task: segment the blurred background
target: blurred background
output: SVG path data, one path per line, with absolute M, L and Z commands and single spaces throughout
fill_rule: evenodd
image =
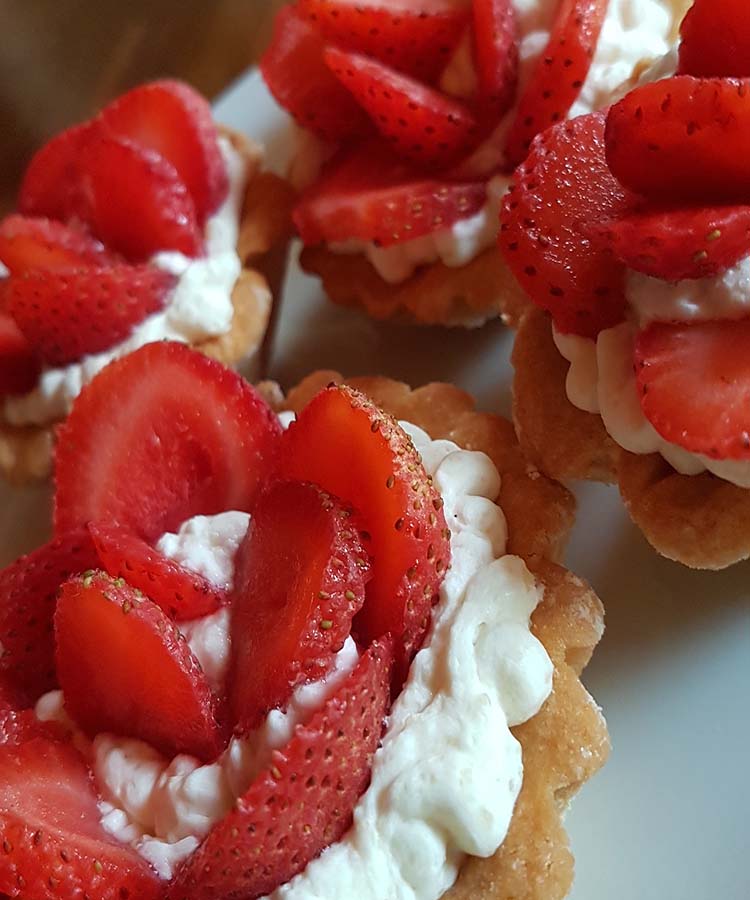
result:
M 273 15 L 284 0 L 44 0 L 0 0 L 0 215 L 12 208 L 21 174 L 33 151 L 55 132 L 88 116 L 121 91 L 145 80 L 167 75 L 186 79 L 212 99 L 257 58 L 269 36 Z

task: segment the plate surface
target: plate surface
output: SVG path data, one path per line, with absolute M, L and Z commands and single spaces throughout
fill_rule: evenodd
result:
M 607 631 L 584 681 L 607 713 L 614 746 L 611 762 L 576 798 L 567 821 L 578 866 L 572 900 L 748 900 L 750 896 L 750 824 L 750 766 L 750 564 L 721 573 L 694 573 L 656 557 L 627 518 L 615 490 L 594 484 L 578 488 L 579 516 L 566 563 L 593 584 L 607 608 Z M 347 374 L 385 374 L 417 385 L 434 380 L 451 381 L 474 394 L 482 408 L 508 415 L 512 375 L 509 360 L 512 336 L 497 323 L 471 332 L 378 325 L 360 315 L 326 304 L 318 284 L 291 266 L 270 372 L 286 388 L 315 368 L 336 368 Z M 251 73 L 235 84 L 215 105 L 218 119 L 267 143 L 269 163 L 282 171 L 288 156 L 288 121 L 271 100 L 256 73 Z M 49 489 L 18 491 L 0 485 L 0 565 L 42 541 L 49 529 Z

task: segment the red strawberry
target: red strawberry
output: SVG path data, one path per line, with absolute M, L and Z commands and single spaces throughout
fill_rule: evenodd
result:
M 169 757 L 184 753 L 206 760 L 213 759 L 222 749 L 222 738 L 216 717 L 216 704 L 201 666 L 177 628 L 155 603 L 123 582 L 101 573 L 88 573 L 65 583 L 60 592 L 54 620 L 55 626 L 57 671 L 67 710 L 79 726 L 90 736 L 105 732 L 142 739 Z
M 0 222 L 0 260 L 12 274 L 22 274 L 30 270 L 55 270 L 115 264 L 117 258 L 108 252 L 103 244 L 83 231 L 48 219 L 10 215 Z
M 477 123 L 472 113 L 464 104 L 412 79 L 377 61 L 364 56 L 329 47 L 324 54 L 326 64 L 369 115 L 380 132 L 389 142 L 397 154 L 424 166 L 445 168 L 469 154 L 477 145 L 481 136 Z
M 587 76 L 598 42 L 608 5 L 608 0 L 562 0 L 553 25 L 549 41 L 543 52 L 521 97 L 515 119 L 508 138 L 506 157 L 509 164 L 515 166 L 525 159 L 534 137 L 550 126 L 564 120 L 578 96 Z
M 259 776 L 235 807 L 214 829 L 178 872 L 167 896 L 172 900 L 231 900 L 235 898 L 256 898 L 287 882 L 328 846 L 338 840 L 351 825 L 353 808 L 370 781 L 373 756 L 379 743 L 389 696 L 389 679 L 394 650 L 389 639 L 372 644 L 348 678 L 305 727 L 298 727 L 289 745 L 273 754 L 270 769 Z
M 276 16 L 272 40 L 260 62 L 260 69 L 269 89 L 277 101 L 303 126 L 313 131 L 325 140 L 337 141 L 370 133 L 372 128 L 365 114 L 324 63 L 323 54 L 325 46 L 322 36 L 296 6 L 284 6 Z
M 140 900 L 155 900 L 162 896 L 162 885 L 153 871 L 131 848 L 112 837 L 101 827 L 98 800 L 91 775 L 83 759 L 73 746 L 62 740 L 50 726 L 36 723 L 32 713 L 25 713 L 25 721 L 17 722 L 11 739 L 0 743 L 0 842 L 3 852 L 0 868 L 0 892 L 10 897 L 31 898 L 35 900 L 71 900 L 88 897 L 104 900 L 121 900 L 128 897 Z
M 87 531 L 84 527 L 52 541 L 0 571 L 0 641 L 3 651 L 0 655 L 0 676 L 6 681 L 9 690 L 19 691 L 24 705 L 31 705 L 43 694 L 57 686 L 54 662 L 53 618 L 57 592 L 61 584 L 69 577 L 89 569 L 97 564 L 97 553 Z
M 725 207 L 645 208 L 636 210 L 600 227 L 600 233 L 618 259 L 630 268 L 667 281 L 702 278 L 712 276 L 736 263 L 750 252 L 750 206 L 727 206 Z
M 682 23 L 680 31 L 682 40 L 679 50 L 679 73 L 702 77 L 750 77 L 750 21 L 748 17 L 746 0 L 695 0 Z
M 394 156 L 388 148 L 377 144 L 369 147 L 358 147 L 340 154 L 316 183 L 303 193 L 294 213 L 294 221 L 305 244 L 353 240 L 371 241 L 380 246 L 388 246 L 447 228 L 456 220 L 472 216 L 486 204 L 487 190 L 485 182 L 455 183 L 426 178 L 416 173 Z
M 622 215 L 628 209 L 628 198 L 607 167 L 604 152 L 604 114 L 597 113 L 557 125 L 536 138 L 527 159 L 516 172 L 514 186 L 505 198 L 501 216 L 500 245 L 504 258 L 532 302 L 551 313 L 559 330 L 591 337 L 622 320 L 625 311 L 624 286 L 624 267 L 615 261 L 599 243 L 590 241 L 587 229 L 590 224 Z
M 354 52 L 364 54 L 387 64 L 401 72 L 426 82 L 433 82 L 446 66 L 468 22 L 468 10 L 453 5 L 436 3 L 432 0 L 418 0 L 400 4 L 381 0 L 370 0 L 353 4 L 344 0 L 299 0 L 298 7 L 321 33 L 324 39 Z
M 226 197 L 228 189 L 227 171 L 218 143 L 218 134 L 209 103 L 197 92 L 186 83 L 172 80 L 160 80 L 136 88 L 120 97 L 102 111 L 100 120 L 108 130 L 140 146 L 154 151 L 172 164 L 194 200 L 198 222 L 202 225 L 210 214 L 216 210 Z
M 100 523 L 90 523 L 89 528 L 102 566 L 110 576 L 124 579 L 130 586 L 141 591 L 153 601 L 174 621 L 187 621 L 203 617 L 212 613 L 226 602 L 226 592 L 215 587 L 202 576 L 183 567 L 162 555 L 128 530 L 119 526 Z
M 23 394 L 33 389 L 37 383 L 41 370 L 41 363 L 37 354 L 12 317 L 0 312 L 0 397 L 16 394 Z
M 296 685 L 323 678 L 332 667 L 335 654 L 341 649 L 350 632 L 352 619 L 364 602 L 366 584 L 370 576 L 369 561 L 351 519 L 351 512 L 313 485 L 285 481 L 274 483 L 258 500 L 248 534 L 238 554 L 232 605 L 232 667 L 230 700 L 234 721 L 242 732 L 256 728 L 270 708 L 284 707 Z
M 176 282 L 175 276 L 148 265 L 136 266 L 118 264 L 109 267 L 58 271 L 38 270 L 10 278 L 6 287 L 5 305 L 25 336 L 45 363 L 52 366 L 66 365 L 87 355 L 102 352 L 127 338 L 141 321 L 163 307 Z
M 401 673 L 420 646 L 430 621 L 431 611 L 450 561 L 450 544 L 440 497 L 425 472 L 414 446 L 396 422 L 360 393 L 344 385 L 330 387 L 316 396 L 282 437 L 279 468 L 280 476 L 310 481 L 354 504 L 373 565 L 373 576 L 367 588 L 367 602 L 355 622 L 355 630 L 365 643 L 390 632 L 396 641 Z
M 479 98 L 484 117 L 495 127 L 513 104 L 517 90 L 519 61 L 517 19 L 512 0 L 473 0 L 473 27 L 475 58 L 479 81 Z
M 635 368 L 643 412 L 662 437 L 690 451 L 716 459 L 750 460 L 750 319 L 671 324 L 654 323 L 638 335 L 635 350 Z
M 750 81 L 735 79 L 698 79 L 688 76 L 680 76 L 645 85 L 634 90 L 610 109 L 607 119 L 606 138 L 607 161 L 613 173 L 626 187 L 652 198 L 680 203 L 697 202 L 742 202 L 750 199 Z
M 56 457 L 55 527 L 58 533 L 92 521 L 120 524 L 148 542 L 197 514 L 213 514 L 228 510 L 249 511 L 276 449 L 281 429 L 277 418 L 257 392 L 236 373 L 179 343 L 152 343 L 109 365 L 80 394 L 68 419 L 59 430 Z
M 155 152 L 128 141 L 102 134 L 85 147 L 81 156 L 85 186 L 90 205 L 85 217 L 95 234 L 109 246 L 134 261 L 143 261 L 158 251 L 173 250 L 196 257 L 202 250 L 202 239 L 194 202 L 187 188 L 172 164 Z

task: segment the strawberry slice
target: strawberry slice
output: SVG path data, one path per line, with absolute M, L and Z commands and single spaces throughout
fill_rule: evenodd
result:
M 190 621 L 211 614 L 227 602 L 226 592 L 215 587 L 202 576 L 183 567 L 162 555 L 126 529 L 118 526 L 99 523 L 89 523 L 89 529 L 102 566 L 112 577 L 124 579 L 130 586 L 144 593 L 174 621 Z
M 184 82 L 172 80 L 160 80 L 135 88 L 120 97 L 102 111 L 101 121 L 107 130 L 140 146 L 154 151 L 173 165 L 181 181 L 185 184 L 194 202 L 198 223 L 202 226 L 209 214 L 215 211 L 225 198 L 228 191 L 228 176 L 218 142 L 218 133 L 209 104 L 205 98 Z
M 0 892 L 10 897 L 24 897 L 36 900 L 70 900 L 87 897 L 114 900 L 131 897 L 140 900 L 155 900 L 162 896 L 162 885 L 153 870 L 128 846 L 111 837 L 101 826 L 98 799 L 91 775 L 81 755 L 49 726 L 36 722 L 33 713 L 25 713 L 23 721 L 17 723 L 9 739 L 0 743 L 0 845 L 4 849 L 0 871 Z
M 323 57 L 325 46 L 322 36 L 296 6 L 284 6 L 276 17 L 271 42 L 260 62 L 260 70 L 269 89 L 277 101 L 304 127 L 313 131 L 325 140 L 334 142 L 371 133 L 372 127 L 366 115 L 326 66 Z
M 601 330 L 622 321 L 625 310 L 624 287 L 624 267 L 613 259 L 600 242 L 591 242 L 588 230 L 590 223 L 621 216 L 628 207 L 628 198 L 607 167 L 604 152 L 604 114 L 597 113 L 557 125 L 536 138 L 528 157 L 515 174 L 515 184 L 505 199 L 501 216 L 500 246 L 506 262 L 532 302 L 551 313 L 558 329 L 594 338 Z
M 0 572 L 0 645 L 3 649 L 0 659 L 0 675 L 10 690 L 19 692 L 24 705 L 31 705 L 44 693 L 57 686 L 54 661 L 53 618 L 57 592 L 61 584 L 71 576 L 87 570 L 97 564 L 97 554 L 87 530 L 82 528 L 54 540 L 18 560 Z
M 396 641 L 400 675 L 421 645 L 450 559 L 449 533 L 446 528 L 442 499 L 426 474 L 414 446 L 395 420 L 378 409 L 368 398 L 347 386 L 337 385 L 322 391 L 313 399 L 284 434 L 281 443 L 279 475 L 314 482 L 327 491 L 354 504 L 373 565 L 373 576 L 367 588 L 366 603 L 355 621 L 355 631 L 365 644 L 390 632 Z
M 352 524 L 350 511 L 314 485 L 281 481 L 270 486 L 257 503 L 248 534 L 238 553 L 232 605 L 232 666 L 230 699 L 234 723 L 245 733 L 257 727 L 268 710 L 284 706 L 296 686 L 323 678 L 333 666 L 334 657 L 350 634 L 352 619 L 365 601 L 365 586 L 371 574 L 365 550 Z
M 465 157 L 478 145 L 481 135 L 476 119 L 465 105 L 377 61 L 364 56 L 329 47 L 323 53 L 326 64 L 368 114 L 379 131 L 389 142 L 397 154 L 424 166 L 439 168 L 445 168 Z
M 747 15 L 747 5 L 745 0 L 695 0 L 683 21 L 680 29 L 681 41 L 679 52 L 679 73 L 702 77 L 750 77 L 750 20 Z
M 56 458 L 55 528 L 58 533 L 92 521 L 119 524 L 151 543 L 166 531 L 176 531 L 180 524 L 196 514 L 209 515 L 228 510 L 251 511 L 260 484 L 275 452 L 281 429 L 277 418 L 259 394 L 236 373 L 179 343 L 152 343 L 109 365 L 79 395 L 67 420 L 59 430 Z
M 525 159 L 535 136 L 566 117 L 578 96 L 587 76 L 595 53 L 608 5 L 608 0 L 562 0 L 547 44 L 534 68 L 530 79 L 521 97 L 514 121 L 509 134 L 506 152 L 507 162 L 514 168 Z
M 715 459 L 750 460 L 750 319 L 671 324 L 655 322 L 637 336 L 635 351 L 635 368 L 643 413 L 663 438 L 690 451 Z
M 61 589 L 54 618 L 58 678 L 65 697 L 66 709 L 79 726 L 90 736 L 105 732 L 142 739 L 169 757 L 184 753 L 206 760 L 214 759 L 222 748 L 222 736 L 217 720 L 216 703 L 202 669 L 178 629 L 155 603 L 123 582 L 101 573 L 90 572 L 66 582 Z
M 0 397 L 17 394 L 23 394 L 33 390 L 38 381 L 41 370 L 41 362 L 37 354 L 12 317 L 0 312 Z
M 372 644 L 347 679 L 305 727 L 298 727 L 290 743 L 281 751 L 274 752 L 270 769 L 259 776 L 233 809 L 209 834 L 204 842 L 179 870 L 168 892 L 169 900 L 225 900 L 262 897 L 287 882 L 328 846 L 337 841 L 350 826 L 354 808 L 370 779 L 373 758 L 379 742 L 389 697 L 389 679 L 394 650 L 389 639 Z
M 53 270 L 111 265 L 117 262 L 117 257 L 107 251 L 103 244 L 83 231 L 49 219 L 28 217 L 13 214 L 0 221 L 0 260 L 12 274 L 22 274 L 32 270 Z
M 519 64 L 517 16 L 512 0 L 473 0 L 473 28 L 475 55 L 479 84 L 479 100 L 483 119 L 489 121 L 493 129 L 513 104 L 518 84 L 518 68 Z
M 600 227 L 600 233 L 616 257 L 630 268 L 667 281 L 710 277 L 735 264 L 750 252 L 750 206 L 726 206 L 728 207 L 647 208 L 635 211 Z
M 457 220 L 472 216 L 485 205 L 487 197 L 486 182 L 455 183 L 427 178 L 416 173 L 395 157 L 387 147 L 377 144 L 345 151 L 334 160 L 316 183 L 303 193 L 294 211 L 294 220 L 303 242 L 308 245 L 326 242 L 357 240 L 372 242 L 385 247 L 448 228 Z
M 679 76 L 636 88 L 610 109 L 607 120 L 606 137 L 607 160 L 613 173 L 623 185 L 650 198 L 679 202 L 742 202 L 750 199 L 750 81 L 735 79 L 699 79 L 688 76 Z
M 176 283 L 175 276 L 149 265 L 135 266 L 118 264 L 105 268 L 53 271 L 37 270 L 9 278 L 5 293 L 5 306 L 44 363 L 53 366 L 62 366 L 88 355 L 109 349 L 129 336 L 135 327 L 149 315 L 162 309 Z
M 396 70 L 429 83 L 436 80 L 447 64 L 469 20 L 468 10 L 449 3 L 440 4 L 430 0 L 418 0 L 400 4 L 387 0 L 372 0 L 354 5 L 348 0 L 299 0 L 298 7 L 309 19 L 327 41 L 388 64 Z

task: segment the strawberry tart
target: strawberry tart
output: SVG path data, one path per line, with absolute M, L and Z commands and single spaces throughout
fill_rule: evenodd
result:
M 572 860 L 560 819 L 565 804 L 606 758 L 608 742 L 604 720 L 578 679 L 602 633 L 602 608 L 590 589 L 555 563 L 573 518 L 573 498 L 523 460 L 509 422 L 476 412 L 470 398 L 448 384 L 416 389 L 378 377 L 342 384 L 335 373 L 317 373 L 272 407 L 237 374 L 182 344 L 160 341 L 111 363 L 83 389 L 61 430 L 56 452 L 55 539 L 0 572 L 0 895 L 48 900 L 89 896 L 102 900 L 232 900 L 353 897 L 360 899 L 563 898 L 572 881 Z
M 361 308 L 377 319 L 398 318 L 429 324 L 476 326 L 499 315 L 514 321 L 525 302 L 495 246 L 499 208 L 513 169 L 525 156 L 532 138 L 550 123 L 602 107 L 621 84 L 668 50 L 686 0 L 367 0 L 301 0 L 278 13 L 274 36 L 260 66 L 272 94 L 300 125 L 299 145 L 290 178 L 303 191 L 293 217 L 304 246 L 300 262 L 306 271 L 320 276 L 332 301 Z
M 535 306 L 520 328 L 515 350 L 515 416 L 522 447 L 542 469 L 557 478 L 588 478 L 617 482 L 633 519 L 660 554 L 697 568 L 722 568 L 750 556 L 750 416 L 748 412 L 750 325 L 750 174 L 747 139 L 750 122 L 750 33 L 744 7 L 732 0 L 697 0 L 683 22 L 676 74 L 637 86 L 607 112 L 579 118 L 550 130 L 536 141 L 504 206 L 500 243 L 506 259 Z
M 64 131 L 39 150 L 29 164 L 21 186 L 17 212 L 0 221 L 0 471 L 13 480 L 23 481 L 48 475 L 54 426 L 65 417 L 81 387 L 109 362 L 151 341 L 167 338 L 186 342 L 231 365 L 258 352 L 272 307 L 270 284 L 277 283 L 290 225 L 291 190 L 281 180 L 261 170 L 261 146 L 215 125 L 208 103 L 186 84 L 160 80 L 134 89 L 114 101 L 93 119 Z

